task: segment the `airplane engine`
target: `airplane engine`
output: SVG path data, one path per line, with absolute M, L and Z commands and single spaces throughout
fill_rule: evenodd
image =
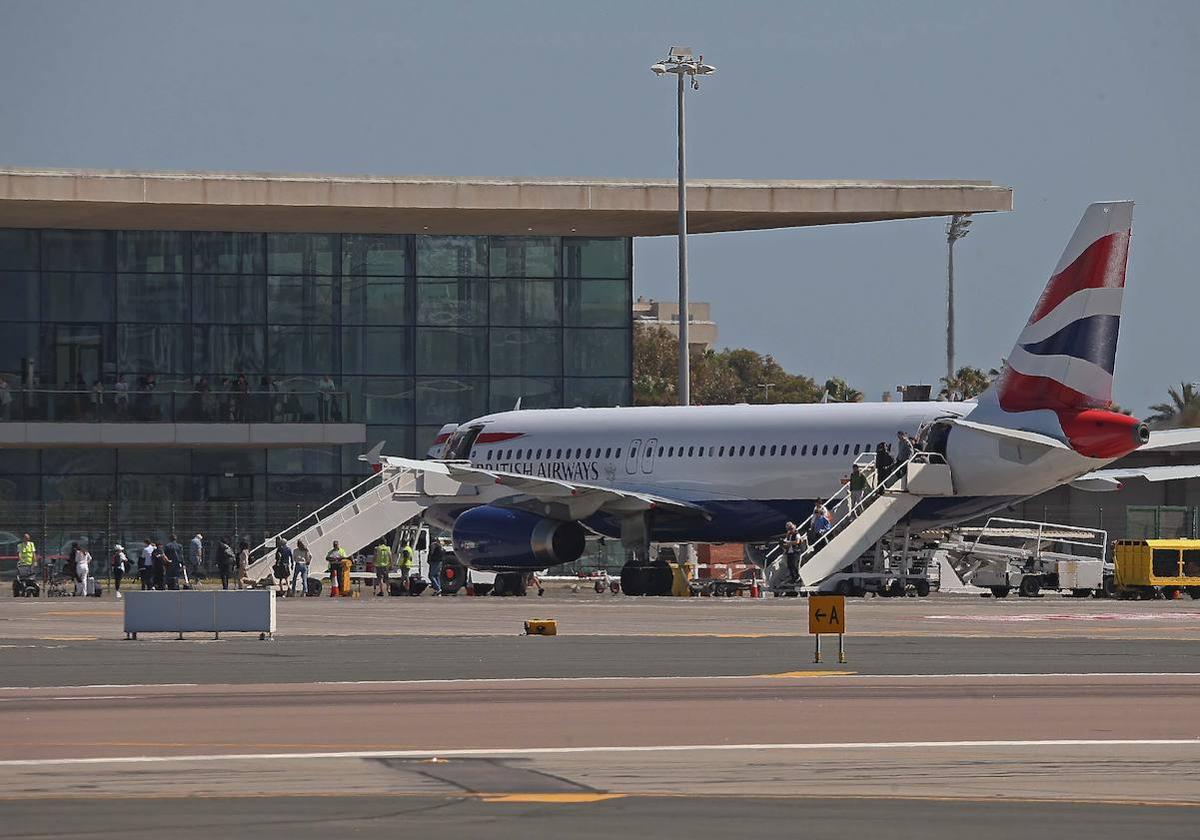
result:
M 492 571 L 522 571 L 539 570 L 576 560 L 582 555 L 585 545 L 585 531 L 579 523 L 549 519 L 521 510 L 485 505 L 469 509 L 458 516 L 453 525 L 452 538 L 455 556 L 471 568 Z

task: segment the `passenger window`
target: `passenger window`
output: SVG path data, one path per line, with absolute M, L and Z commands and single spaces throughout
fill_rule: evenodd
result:
M 563 450 L 560 449 L 556 450 L 556 460 L 561 460 L 562 458 L 562 451 Z
M 1180 552 L 1175 549 L 1154 549 L 1152 556 L 1152 574 L 1157 577 L 1179 577 L 1179 566 Z
M 744 458 L 745 454 L 745 447 L 744 445 L 739 447 L 739 456 Z
M 718 457 L 724 457 L 725 450 L 725 446 L 720 446 L 718 452 Z
M 619 446 L 615 452 L 614 458 L 618 460 L 621 458 L 621 454 L 622 450 Z
M 590 459 L 591 455 L 591 447 L 587 448 L 585 457 L 589 459 Z
M 608 446 L 605 450 L 605 458 L 607 459 L 611 458 L 612 452 L 612 448 Z
M 773 456 L 776 454 L 776 447 L 777 446 L 773 445 L 770 448 L 770 455 Z
M 493 454 L 492 450 L 488 450 L 486 455 L 486 459 L 491 462 L 493 455 Z
M 660 446 L 658 452 L 658 457 L 663 457 L 664 451 L 664 447 Z
M 801 457 L 802 456 L 806 456 L 807 454 L 807 445 L 802 445 L 800 452 Z
M 797 447 L 796 445 L 792 445 L 790 451 L 790 455 L 794 457 L 797 453 Z
M 668 447 L 667 456 L 669 457 L 673 457 L 674 455 L 674 448 L 675 447 L 672 446 Z
M 857 455 L 860 453 L 860 446 L 859 444 L 855 444 L 854 450 L 854 454 Z
M 693 457 L 694 453 L 694 448 L 693 446 L 689 446 L 687 452 L 688 457 Z
M 581 448 L 577 448 L 575 454 L 575 458 L 578 459 L 581 457 Z
M 828 445 L 824 445 L 822 449 L 822 455 L 827 455 L 828 453 L 829 447 Z

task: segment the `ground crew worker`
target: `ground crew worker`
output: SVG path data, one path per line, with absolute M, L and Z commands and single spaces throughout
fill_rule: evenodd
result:
M 334 540 L 331 548 L 325 558 L 329 567 L 330 581 L 331 587 L 336 586 L 344 592 L 348 587 L 345 562 L 348 558 L 346 553 L 339 545 L 338 541 Z
M 18 578 L 34 579 L 37 553 L 36 546 L 26 532 L 18 546 L 18 555 L 17 574 Z
M 399 557 L 399 570 L 403 582 L 403 586 L 407 589 L 414 558 L 414 553 L 409 541 L 405 540 L 402 544 Z
M 381 540 L 375 548 L 373 560 L 376 578 L 376 596 L 384 596 L 389 594 L 389 574 L 392 563 L 392 552 L 385 540 Z

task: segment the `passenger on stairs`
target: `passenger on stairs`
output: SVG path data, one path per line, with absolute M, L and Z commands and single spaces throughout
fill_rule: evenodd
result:
M 822 536 L 828 533 L 832 526 L 831 517 L 829 512 L 822 503 L 818 502 L 814 507 L 809 534 L 809 545 L 816 545 Z
M 248 574 L 250 548 L 247 542 L 243 540 L 239 544 L 237 556 L 237 589 L 241 590 L 245 589 L 246 581 Z
M 892 471 L 895 462 L 887 447 L 886 443 L 880 442 L 875 451 L 876 486 L 882 487 Z
M 861 503 L 865 494 L 867 487 L 867 478 L 857 463 L 853 465 L 849 481 L 849 489 L 852 509 L 857 509 Z
M 786 563 L 792 582 L 799 583 L 799 560 L 802 553 L 801 549 L 802 537 L 795 523 L 790 521 L 786 525 L 786 531 L 782 543 Z
M 903 431 L 897 431 L 898 443 L 897 458 L 898 464 L 903 464 L 912 458 L 914 451 L 914 441 Z

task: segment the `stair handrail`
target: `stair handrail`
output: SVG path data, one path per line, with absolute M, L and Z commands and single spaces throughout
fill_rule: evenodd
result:
M 845 514 L 837 518 L 831 528 L 815 540 L 810 542 L 800 558 L 800 565 L 803 565 L 823 548 L 890 488 L 897 477 L 906 472 L 909 465 L 916 463 L 946 463 L 944 456 L 937 452 L 916 451 L 906 460 L 895 465 L 892 471 L 865 493 L 857 506 L 851 504 L 849 484 L 843 484 L 836 493 L 824 503 L 831 516 L 845 503 L 847 509 Z M 869 475 L 875 472 L 874 453 L 867 452 L 853 462 Z M 815 511 L 802 524 L 804 534 L 810 532 Z
M 253 548 L 250 553 L 250 565 L 260 561 L 269 553 L 274 550 L 279 539 L 290 541 L 323 522 L 352 502 L 365 497 L 371 492 L 396 476 L 393 471 L 381 471 L 372 474 L 362 481 L 276 534 L 266 538 L 263 542 Z

